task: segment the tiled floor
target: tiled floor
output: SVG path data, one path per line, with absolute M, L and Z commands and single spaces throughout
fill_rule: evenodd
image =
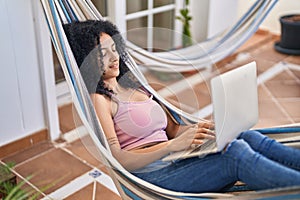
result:
M 7 162 L 14 161 L 16 164 L 15 170 L 19 176 L 24 178 L 33 175 L 29 181 L 28 187 L 33 187 L 42 188 L 45 186 L 51 186 L 42 190 L 42 197 L 51 194 L 54 199 L 70 199 L 74 200 L 91 199 L 120 199 L 114 187 L 110 187 L 111 181 L 107 175 L 107 171 L 101 162 L 96 158 L 97 154 L 93 145 L 87 136 L 74 140 L 73 136 L 66 137 L 69 134 L 76 134 L 71 104 L 59 109 L 61 130 L 65 138 L 57 141 L 48 141 L 40 143 L 31 148 L 5 157 L 0 160 Z M 259 85 L 259 103 L 260 113 L 259 122 L 255 127 L 267 127 L 300 122 L 300 56 L 294 56 L 277 53 L 273 48 L 273 44 L 278 38 L 266 32 L 259 32 L 252 37 L 235 55 L 220 62 L 213 66 L 213 70 L 217 69 L 223 72 L 251 61 L 256 61 L 258 66 L 258 75 L 261 81 Z M 197 91 L 198 107 L 200 108 L 209 107 L 210 103 L 209 91 L 206 83 L 196 83 L 194 87 Z M 170 99 L 175 99 L 180 96 L 186 96 L 183 90 Z M 149 73 L 147 77 L 151 80 L 158 79 L 154 75 Z M 192 106 L 194 102 L 186 102 L 188 109 Z M 162 89 L 160 84 L 153 85 L 159 90 Z M 206 112 L 204 116 L 210 118 L 211 112 Z M 177 80 L 173 79 L 168 84 L 172 85 Z M 185 74 L 186 77 L 190 77 L 195 74 Z M 155 80 L 156 84 L 161 80 Z

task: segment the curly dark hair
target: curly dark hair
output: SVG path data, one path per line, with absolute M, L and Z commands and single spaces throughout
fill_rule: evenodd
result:
M 103 94 L 110 97 L 114 92 L 106 87 L 104 83 L 102 78 L 102 74 L 105 73 L 103 69 L 103 55 L 101 50 L 100 37 L 100 33 L 105 33 L 111 36 L 114 41 L 116 45 L 116 49 L 120 56 L 119 65 L 120 73 L 117 79 L 120 85 L 126 88 L 135 88 L 140 87 L 140 83 L 136 79 L 130 71 L 125 62 L 128 57 L 125 46 L 125 43 L 119 31 L 115 25 L 110 22 L 106 20 L 89 20 L 81 22 L 73 22 L 69 24 L 64 25 L 64 29 L 73 53 L 80 70 L 81 74 L 89 92 L 90 93 L 94 93 Z

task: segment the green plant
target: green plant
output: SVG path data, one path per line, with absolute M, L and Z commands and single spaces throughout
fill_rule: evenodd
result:
M 183 47 L 184 47 L 192 45 L 192 38 L 191 31 L 190 22 L 192 19 L 189 12 L 189 0 L 185 0 L 185 4 L 183 8 L 184 9 L 180 9 L 180 16 L 176 16 L 176 19 L 180 20 L 183 24 L 183 30 L 182 41 Z
M 22 189 L 26 182 L 25 180 L 15 185 L 8 184 L 10 183 L 8 182 L 4 183 L 3 186 L 7 192 L 5 198 L 4 196 L 3 200 L 35 200 L 40 194 L 40 193 L 32 189 L 27 189 L 29 188 Z M 29 180 L 31 177 L 28 178 L 28 179 Z
M 30 180 L 32 176 L 27 177 L 27 178 L 19 183 L 17 183 L 15 174 L 12 172 L 12 168 L 16 165 L 13 163 L 1 164 L 0 162 L 0 200 L 36 200 L 40 196 L 40 192 L 35 190 L 29 187 L 25 187 L 26 182 Z M 46 186 L 41 190 L 45 190 L 47 189 L 51 186 L 53 186 L 53 184 L 51 184 Z
M 17 184 L 13 186 L 10 186 L 10 185 L 6 188 L 8 189 L 8 193 L 6 195 L 3 199 L 4 200 L 36 200 L 40 198 L 41 193 L 52 187 L 58 182 L 62 179 L 60 179 L 58 180 L 53 183 L 47 185 L 43 187 L 38 189 L 39 191 L 36 190 L 30 187 L 24 187 L 24 186 L 32 177 L 31 175 L 24 180 Z M 0 200 L 2 200 L 1 198 Z M 62 178 L 63 180 L 63 177 Z
M 11 171 L 11 170 L 15 165 L 14 163 L 10 162 L 11 163 L 4 164 L 0 163 L 0 199 L 5 197 L 12 189 L 13 188 L 15 187 L 16 183 L 16 177 Z
M 11 173 L 11 169 L 15 166 L 15 163 L 11 162 L 8 163 L 4 165 L 0 164 L 0 174 L 3 175 L 7 175 Z

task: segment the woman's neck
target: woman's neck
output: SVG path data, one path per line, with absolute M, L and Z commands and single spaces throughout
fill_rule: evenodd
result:
M 116 93 L 116 94 L 121 92 L 125 89 L 124 88 L 120 86 L 118 82 L 117 83 L 116 79 L 111 80 L 111 79 L 109 80 L 105 80 L 104 82 L 107 88 L 111 90 L 115 93 Z

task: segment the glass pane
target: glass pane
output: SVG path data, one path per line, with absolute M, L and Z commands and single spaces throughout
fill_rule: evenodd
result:
M 174 4 L 174 0 L 154 0 L 154 7 L 158 7 L 170 4 Z
M 101 15 L 105 17 L 106 15 L 107 17 L 107 9 L 108 11 L 107 6 L 107 0 L 92 0 L 93 3 L 98 10 L 101 14 Z
M 128 40 L 142 48 L 147 48 L 147 17 L 144 17 L 140 18 L 127 21 L 127 38 Z
M 172 10 L 173 11 L 162 12 L 164 13 L 155 14 L 153 18 L 154 20 L 154 27 L 160 27 L 160 29 L 156 28 L 154 32 L 153 33 L 154 38 L 154 42 L 153 46 L 155 51 L 162 51 L 169 50 L 173 48 L 174 25 L 174 11 Z
M 126 13 L 128 14 L 140 11 L 145 10 L 148 8 L 148 1 L 146 0 L 127 0 L 126 3 Z

